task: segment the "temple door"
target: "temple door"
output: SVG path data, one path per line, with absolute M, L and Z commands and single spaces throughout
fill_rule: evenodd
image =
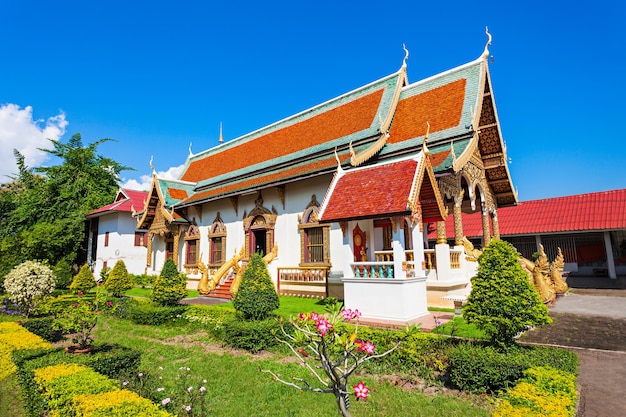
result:
M 353 230 L 353 242 L 354 258 L 355 262 L 362 262 L 367 261 L 367 248 L 366 233 L 360 229 L 358 223 Z

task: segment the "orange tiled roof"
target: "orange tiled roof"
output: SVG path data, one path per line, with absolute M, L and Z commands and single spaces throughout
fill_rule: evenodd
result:
M 246 142 L 205 158 L 193 161 L 183 175 L 181 179 L 185 181 L 199 182 L 225 173 L 280 157 L 295 152 L 369 128 L 375 118 L 384 89 L 381 89 L 300 122 L 269 133 L 254 140 Z
M 188 194 L 186 190 L 171 188 L 167 188 L 167 190 L 171 198 L 178 200 L 182 200 L 188 197 Z
M 427 123 L 430 122 L 430 132 L 432 133 L 450 128 L 458 125 L 461 119 L 461 112 L 463 107 L 467 80 L 464 78 L 401 100 L 398 105 L 390 132 L 390 136 L 387 142 L 391 144 L 426 135 Z

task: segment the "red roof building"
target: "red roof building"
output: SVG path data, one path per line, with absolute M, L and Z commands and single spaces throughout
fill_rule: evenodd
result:
M 619 275 L 626 275 L 626 189 L 614 190 L 521 202 L 516 206 L 498 208 L 498 217 L 501 238 L 514 244 L 524 257 L 530 258 L 539 248 L 539 244 L 543 244 L 547 254 L 553 259 L 559 246 L 562 250 L 570 269 L 586 275 L 608 275 L 612 277 Z M 462 218 L 464 235 L 476 244 L 480 246 L 482 235 L 482 220 L 480 214 L 464 214 Z M 451 218 L 446 223 L 446 232 L 448 239 L 454 239 L 454 226 Z M 429 240 L 436 240 L 436 233 L 432 230 L 429 234 Z

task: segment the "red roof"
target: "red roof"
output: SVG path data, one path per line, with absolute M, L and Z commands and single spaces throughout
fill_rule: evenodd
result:
M 111 212 L 132 212 L 132 208 L 140 210 L 144 207 L 144 203 L 148 196 L 148 192 L 126 189 L 120 189 L 117 194 L 114 202 L 112 203 L 97 209 L 87 214 L 86 217 L 96 217 Z
M 587 231 L 626 229 L 626 188 L 617 190 L 607 191 L 521 202 L 517 205 L 498 209 L 498 219 L 500 234 L 504 236 Z M 482 236 L 482 226 L 481 213 L 477 212 L 472 214 L 463 214 L 462 218 L 464 234 L 468 237 L 475 237 Z M 446 225 L 448 238 L 454 238 L 453 216 L 449 216 Z M 431 232 L 429 238 L 436 238 L 436 232 Z
M 355 219 L 405 213 L 409 211 L 408 204 L 418 164 L 416 160 L 406 160 L 398 162 L 371 167 L 346 171 L 336 182 L 328 201 L 324 203 L 321 221 L 337 221 L 347 219 Z

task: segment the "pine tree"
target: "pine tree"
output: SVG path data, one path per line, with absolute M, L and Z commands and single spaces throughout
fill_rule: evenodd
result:
M 240 286 L 233 300 L 233 307 L 247 320 L 263 320 L 270 316 L 272 312 L 279 307 L 279 298 L 266 266 L 260 254 L 254 253 L 244 272 Z
M 78 274 L 74 278 L 71 285 L 70 284 L 70 289 L 76 292 L 85 292 L 96 286 L 96 282 L 94 278 L 93 274 L 88 264 L 85 264 L 80 270 Z
M 523 270 L 519 260 L 519 254 L 510 243 L 499 240 L 493 240 L 484 250 L 478 260 L 479 266 L 477 275 L 472 278 L 472 291 L 463 310 L 463 316 L 470 323 L 474 323 L 490 337 L 492 343 L 500 347 L 505 347 L 514 343 L 515 337 L 518 333 L 531 326 L 545 324 L 551 322 L 547 308 L 541 301 L 538 293 L 529 281 L 527 273 Z
M 55 288 L 60 289 L 67 289 L 72 283 L 72 275 L 71 268 L 68 262 L 64 259 L 62 259 L 54 267 L 53 271 L 55 278 Z
M 131 278 L 123 261 L 119 259 L 109 274 L 104 284 L 104 288 L 108 291 L 112 293 L 116 297 L 121 297 L 123 293 L 133 287 L 133 283 Z
M 187 287 L 186 289 L 187 278 L 185 274 L 179 273 L 175 264 L 172 259 L 167 259 L 165 262 L 160 274 L 156 279 L 151 294 L 151 299 L 155 302 L 161 305 L 174 305 L 176 304 L 187 295 Z

